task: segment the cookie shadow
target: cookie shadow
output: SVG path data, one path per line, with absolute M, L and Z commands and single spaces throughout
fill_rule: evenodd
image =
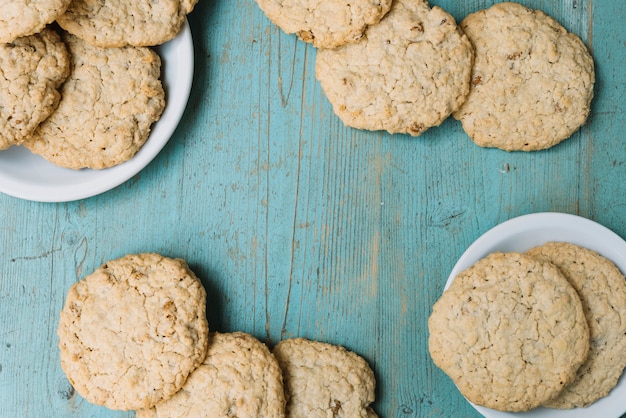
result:
M 224 329 L 223 307 L 222 304 L 224 297 L 216 284 L 218 282 L 216 278 L 217 274 L 215 272 L 200 265 L 194 264 L 189 266 L 191 269 L 201 281 L 206 291 L 206 315 L 210 331 L 218 331 Z

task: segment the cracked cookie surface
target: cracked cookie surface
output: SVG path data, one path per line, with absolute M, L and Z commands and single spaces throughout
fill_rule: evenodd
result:
M 118 165 L 132 158 L 148 139 L 152 125 L 159 119 L 165 107 L 165 94 L 161 81 L 161 59 L 155 52 L 146 47 L 102 48 L 92 46 L 70 34 L 66 34 L 63 38 L 70 52 L 71 72 L 61 89 L 62 98 L 56 110 L 24 142 L 24 146 L 58 166 L 75 169 L 87 168 L 100 169 Z
M 47 25 L 53 22 L 66 11 L 72 0 L 5 0 L 0 2 L 0 43 L 10 43 L 18 38 L 38 33 L 42 31 Z
M 276 360 L 265 344 L 248 334 L 242 332 L 226 333 L 210 333 L 207 354 L 202 364 L 191 373 L 182 389 L 168 400 L 159 403 L 152 408 L 137 411 L 137 418 L 226 418 L 230 417 L 247 418 L 267 417 L 280 418 L 285 416 L 285 398 L 281 371 Z
M 359 40 L 368 26 L 377 24 L 384 15 L 390 10 L 391 0 L 353 0 L 349 2 L 334 0 L 255 0 L 267 18 L 287 33 L 291 34 L 296 33 L 301 40 L 311 43 L 318 48 L 333 48 Z
M 318 50 L 316 58 L 316 75 L 335 113 L 346 125 L 354 128 L 370 130 L 385 130 L 391 133 L 401 133 L 418 136 L 431 127 L 438 125 L 463 103 L 469 91 L 470 74 L 473 60 L 473 49 L 467 37 L 460 32 L 453 17 L 438 6 L 431 8 L 426 1 L 395 0 L 388 14 L 377 24 L 369 27 L 361 41 L 331 50 Z
M 562 242 L 550 242 L 529 250 L 527 254 L 540 260 L 550 262 L 556 265 L 576 290 L 581 299 L 590 332 L 590 351 L 586 360 L 577 372 L 576 379 L 571 383 L 555 398 L 546 403 L 545 406 L 562 409 L 587 406 L 608 394 L 617 383 L 626 366 L 626 279 L 613 262 L 593 251 L 573 244 Z
M 460 120 L 465 131 L 476 144 L 483 147 L 494 147 L 509 151 L 531 151 L 549 148 L 568 138 L 584 124 L 589 114 L 595 79 L 593 59 L 582 41 L 575 34 L 569 33 L 556 21 L 541 11 L 529 9 L 517 3 L 505 2 L 469 15 L 459 24 L 475 48 L 475 56 L 470 93 L 461 108 L 453 113 L 454 118 Z
M 61 365 L 68 378 L 78 393 L 92 403 L 118 410 L 148 408 L 174 395 L 184 384 L 188 376 L 204 359 L 207 350 L 208 326 L 205 313 L 206 293 L 200 281 L 183 260 L 165 257 L 152 253 L 128 255 L 108 262 L 70 288 L 60 315 L 58 331 Z
M 40 33 L 19 38 L 10 43 L 0 44 L 0 151 L 21 143 L 57 108 L 60 98 L 59 87 L 68 76 L 70 71 L 70 60 L 68 51 L 60 37 L 53 29 L 45 28 Z
M 161 0 L 157 1 L 143 0 L 101 0 L 96 2 L 89 0 L 74 0 L 64 13 L 56 20 L 62 28 L 95 46 L 105 47 L 140 46 L 154 46 L 162 44 L 174 38 L 180 31 L 187 15 L 192 12 L 198 0 Z
M 586 358 L 589 348 L 589 332 L 581 302 L 575 290 L 554 264 L 541 262 L 523 254 L 495 252 L 489 255 L 458 275 L 434 306 L 428 322 L 429 334 L 429 350 L 434 363 L 449 375 L 464 396 L 473 403 L 502 411 L 525 411 L 539 406 L 558 395 L 563 388 L 575 378 L 576 371 Z
M 291 417 L 325 418 L 329 417 L 342 418 L 373 418 L 377 416 L 369 406 L 374 400 L 375 382 L 374 373 L 364 359 L 355 353 L 351 352 L 340 346 L 299 338 L 282 340 L 273 350 L 283 373 L 287 403 L 286 416 Z

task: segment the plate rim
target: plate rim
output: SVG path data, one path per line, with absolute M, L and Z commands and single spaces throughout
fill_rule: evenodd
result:
M 81 179 L 79 173 L 71 183 L 58 186 L 37 182 L 21 182 L 0 173 L 0 193 L 28 201 L 48 203 L 59 203 L 75 201 L 95 196 L 113 189 L 129 180 L 150 164 L 167 144 L 181 121 L 187 106 L 193 82 L 194 70 L 194 48 L 192 35 L 188 19 L 185 18 L 181 29 L 175 38 L 163 44 L 152 47 L 161 57 L 166 75 L 168 63 L 180 60 L 181 64 L 177 66 L 175 85 L 163 75 L 161 76 L 166 96 L 166 105 L 160 118 L 151 128 L 150 135 L 146 142 L 130 160 L 112 167 L 99 170 L 86 169 L 73 170 L 56 166 L 39 156 L 33 154 L 30 158 L 42 160 L 42 164 L 48 164 L 56 170 L 67 170 L 73 176 L 81 171 L 96 172 L 95 175 Z M 164 59 L 162 49 L 171 48 L 170 56 Z M 167 124 L 159 123 L 168 120 Z M 154 136 L 156 131 L 158 136 Z M 176 94 L 171 93 L 175 90 Z
M 508 238 L 528 228 L 528 223 L 534 223 L 535 227 L 542 226 L 548 226 L 556 229 L 569 227 L 569 231 L 583 232 L 591 230 L 602 236 L 604 240 L 602 247 L 612 246 L 614 252 L 621 246 L 624 255 L 620 257 L 608 257 L 620 270 L 623 275 L 626 271 L 626 241 L 613 231 L 600 223 L 581 216 L 562 212 L 537 212 L 511 218 L 489 229 L 472 242 L 458 259 L 450 273 L 444 287 L 444 291 L 448 288 L 457 275 L 496 248 L 503 240 L 502 233 Z M 526 412 L 503 412 L 475 404 L 463 397 L 476 411 L 487 418 L 524 417 L 533 418 L 582 418 L 587 417 L 591 414 L 601 414 L 601 416 L 618 418 L 626 412 L 626 403 L 620 402 L 626 393 L 626 372 L 623 372 L 616 386 L 618 390 L 584 408 L 576 408 L 563 410 L 539 407 Z M 588 248 L 600 253 L 607 253 L 594 244 Z M 574 244 L 582 245 L 585 240 L 582 239 Z M 538 244 L 532 244 L 529 248 Z

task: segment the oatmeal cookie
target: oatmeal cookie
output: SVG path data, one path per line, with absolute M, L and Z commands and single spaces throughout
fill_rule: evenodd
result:
M 590 350 L 587 359 L 579 369 L 575 380 L 571 383 L 554 399 L 543 405 L 561 409 L 587 406 L 608 394 L 617 383 L 626 366 L 626 279 L 613 262 L 593 251 L 573 244 L 562 242 L 551 242 L 529 250 L 526 254 L 543 261 L 547 261 L 556 265 L 576 290 L 581 299 L 590 332 Z
M 207 352 L 208 326 L 205 313 L 206 293 L 200 281 L 183 260 L 164 257 L 153 253 L 129 255 L 110 261 L 71 287 L 60 315 L 58 331 L 61 365 L 68 378 L 78 393 L 92 403 L 118 410 L 148 408 L 173 396 L 184 384 L 189 374 L 201 364 Z
M 0 150 L 6 149 L 13 145 L 19 145 L 57 108 L 60 98 L 60 94 L 58 90 L 70 73 L 70 62 L 68 50 L 60 37 L 53 29 L 45 28 L 40 33 L 19 38 L 10 43 L 0 44 Z
M 281 418 L 285 416 L 285 401 L 282 374 L 277 362 L 267 347 L 251 335 L 240 332 L 232 333 L 211 333 L 209 337 L 209 347 L 204 362 L 190 375 L 182 389 L 168 400 L 159 403 L 152 408 L 137 411 L 137 418 L 227 418 L 231 417 L 246 418 L 268 417 Z
M 71 54 L 71 73 L 62 87 L 62 98 L 57 109 L 34 132 L 24 143 L 27 148 L 58 166 L 75 169 L 85 168 L 100 169 L 118 165 L 132 158 L 148 138 L 152 124 L 159 119 L 165 107 L 165 93 L 160 79 L 161 71 L 161 59 L 155 52 L 145 47 L 101 48 L 92 46 L 70 34 L 63 36 Z
M 428 322 L 429 334 L 429 350 L 434 363 L 449 375 L 464 396 L 473 403 L 502 411 L 525 411 L 539 406 L 553 398 L 569 383 L 574 380 L 578 368 L 586 358 L 589 348 L 589 332 L 581 302 L 576 292 L 556 266 L 519 253 L 496 253 L 489 255 L 461 273 L 435 304 Z
M 69 6 L 72 0 L 4 0 L 0 2 L 0 43 L 8 43 L 12 42 L 18 38 L 39 33 L 49 24 L 55 21 L 58 17 L 62 15 Z
M 283 340 L 273 350 L 283 373 L 287 402 L 287 417 L 325 418 L 330 416 L 340 418 L 372 418 L 377 416 L 369 406 L 374 401 L 375 379 L 373 372 L 366 361 L 358 355 L 340 346 L 298 338 Z
M 161 0 L 157 1 L 145 0 L 100 0 L 95 2 L 90 0 L 74 0 L 64 14 L 59 17 L 57 21 L 61 27 L 92 45 L 103 47 L 142 46 L 154 46 L 162 44 L 174 38 L 180 31 L 188 14 L 192 12 L 198 0 Z
M 593 58 L 579 37 L 566 31 L 559 23 L 541 11 L 529 9 L 517 3 L 505 2 L 469 15 L 459 24 L 474 46 L 475 56 L 470 93 L 465 102 L 452 116 L 461 121 L 464 130 L 477 145 L 484 147 L 494 147 L 509 151 L 531 151 L 549 148 L 568 138 L 584 124 L 589 114 L 595 78 Z
M 316 58 L 316 75 L 335 112 L 347 126 L 369 130 L 385 130 L 391 133 L 406 133 L 417 137 L 431 127 L 438 125 L 462 104 L 469 91 L 470 74 L 473 61 L 473 49 L 467 37 L 461 33 L 453 17 L 438 6 L 431 8 L 426 1 L 395 0 L 389 12 L 379 23 L 368 28 L 365 37 L 361 41 L 331 50 L 318 50 Z
M 296 33 L 301 40 L 311 43 L 318 48 L 333 48 L 359 40 L 368 26 L 377 24 L 389 10 L 392 2 L 391 0 L 355 0 L 348 2 L 336 0 L 256 0 L 257 4 L 270 20 L 285 32 L 291 34 Z

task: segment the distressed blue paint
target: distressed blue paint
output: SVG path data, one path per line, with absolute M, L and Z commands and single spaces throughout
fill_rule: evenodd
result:
M 541 211 L 561 211 L 590 217 L 626 238 L 626 148 L 623 144 L 625 127 L 626 5 L 623 1 L 524 1 L 524 5 L 545 10 L 592 47 L 597 68 L 597 90 L 590 122 L 565 142 L 547 151 L 529 154 L 509 153 L 475 147 L 452 118 L 418 138 L 357 131 L 344 127 L 335 117 L 314 76 L 315 50 L 271 25 L 252 0 L 202 1 L 190 17 L 196 50 L 196 78 L 183 121 L 162 153 L 139 175 L 114 190 L 83 201 L 45 205 L 0 195 L 0 417 L 131 417 L 132 412 L 115 412 L 91 405 L 73 393 L 59 366 L 55 324 L 69 286 L 105 261 L 131 252 L 154 251 L 187 259 L 207 287 L 209 324 L 213 330 L 250 332 L 270 345 L 285 337 L 302 336 L 345 345 L 363 355 L 373 365 L 379 382 L 375 408 L 382 417 L 477 416 L 446 376 L 432 364 L 428 355 L 426 321 L 456 259 L 475 238 L 496 224 L 514 216 Z M 463 1 L 435 1 L 459 19 L 494 2 L 485 0 Z

